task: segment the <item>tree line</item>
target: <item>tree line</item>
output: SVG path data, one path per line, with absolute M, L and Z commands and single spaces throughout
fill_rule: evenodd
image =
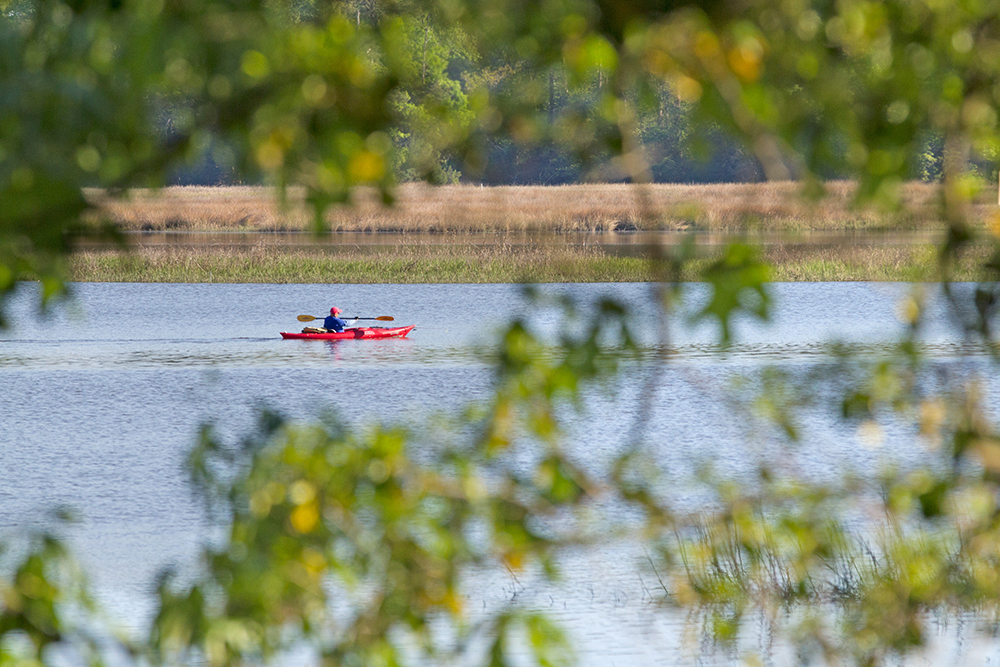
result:
M 631 178 L 613 163 L 614 150 L 599 105 L 604 87 L 609 85 L 609 73 L 599 65 L 587 78 L 573 77 L 561 62 L 541 67 L 509 50 L 483 55 L 461 26 L 442 23 L 441 16 L 413 3 L 387 3 L 359 0 L 334 4 L 340 14 L 354 23 L 355 30 L 376 29 L 379 22 L 397 18 L 402 24 L 401 37 L 408 65 L 391 100 L 393 157 L 392 170 L 396 181 L 430 180 L 437 183 L 469 182 L 490 185 L 554 185 L 583 182 L 622 182 Z M 746 151 L 735 137 L 714 126 L 698 126 L 689 106 L 668 85 L 661 85 L 652 96 L 642 97 L 636 90 L 629 97 L 637 115 L 637 134 L 650 162 L 650 175 L 654 182 L 698 183 L 709 182 L 755 182 L 763 179 L 763 172 L 753 153 Z M 260 176 L 237 171 L 232 150 L 218 137 L 203 152 L 171 174 L 171 183 L 211 185 L 252 181 Z M 494 98 L 516 99 L 526 114 L 523 126 L 515 128 L 476 123 L 478 97 L 484 94 Z M 451 150 L 438 121 L 444 112 L 459 126 L 452 131 L 467 134 L 467 152 Z M 167 127 L 173 122 L 167 112 L 160 121 Z M 306 20 L 313 14 L 304 10 L 299 19 Z

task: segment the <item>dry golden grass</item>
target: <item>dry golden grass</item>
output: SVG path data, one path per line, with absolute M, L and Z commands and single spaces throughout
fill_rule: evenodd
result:
M 601 231 L 646 229 L 719 231 L 726 232 L 769 231 L 924 229 L 939 227 L 937 185 L 915 182 L 904 185 L 905 211 L 896 213 L 852 206 L 854 186 L 847 182 L 827 183 L 827 196 L 815 204 L 802 200 L 797 182 L 744 184 L 658 185 L 598 184 L 547 186 L 482 187 L 466 185 L 434 187 L 409 183 L 398 188 L 396 205 L 384 208 L 370 192 L 358 191 L 353 204 L 332 208 L 325 218 L 333 231 L 382 232 L 438 232 Z M 123 199 L 111 199 L 96 191 L 88 193 L 92 202 L 123 231 L 160 230 L 209 231 L 291 231 L 308 229 L 311 217 L 300 197 L 291 192 L 287 208 L 279 208 L 270 188 L 238 186 L 234 187 L 173 187 L 158 191 L 138 191 Z M 983 221 L 996 212 L 995 195 L 988 190 L 970 212 L 973 221 Z

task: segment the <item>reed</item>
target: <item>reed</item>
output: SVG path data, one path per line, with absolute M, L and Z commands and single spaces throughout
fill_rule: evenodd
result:
M 593 184 L 553 186 L 484 187 L 465 185 L 433 187 L 409 183 L 398 187 L 396 204 L 385 208 L 372 191 L 357 190 L 351 203 L 329 209 L 325 221 L 331 231 L 448 233 L 461 232 L 688 230 L 732 232 L 771 231 L 919 229 L 940 228 L 938 185 L 913 181 L 902 186 L 903 209 L 895 212 L 854 206 L 855 185 L 849 182 L 826 183 L 827 196 L 815 202 L 802 199 L 800 184 L 793 182 L 694 184 L 675 184 Z M 172 187 L 157 191 L 136 190 L 119 199 L 97 190 L 86 193 L 99 216 L 125 231 L 181 230 L 188 231 L 294 231 L 308 229 L 312 218 L 299 191 L 290 191 L 286 206 L 279 206 L 270 188 L 235 186 L 231 187 Z M 969 210 L 970 219 L 979 224 L 989 223 L 996 210 L 994 192 L 988 189 Z
M 208 248 L 147 247 L 131 251 L 84 251 L 72 256 L 71 275 L 73 280 L 99 282 L 215 282 L 238 283 L 477 283 L 645 281 L 649 275 L 648 263 L 642 259 L 614 257 L 595 250 L 578 252 L 559 252 L 538 248 L 500 246 L 446 246 L 389 248 L 372 252 L 351 250 L 332 252 L 263 246 L 224 250 Z
M 292 248 L 262 244 L 247 247 L 153 246 L 130 250 L 84 250 L 71 257 L 72 280 L 100 282 L 356 283 L 462 283 L 645 282 L 661 275 L 647 258 L 614 256 L 601 247 L 584 247 L 512 245 L 501 242 L 493 245 L 403 245 L 362 249 L 338 247 Z M 939 281 L 935 246 L 870 244 L 807 244 L 762 246 L 762 258 L 772 265 L 774 281 Z M 990 250 L 981 247 L 970 252 L 949 278 L 955 280 L 975 280 L 988 278 L 976 269 Z M 682 280 L 698 280 L 700 271 L 715 259 L 717 248 L 703 248 L 700 257 L 687 265 Z

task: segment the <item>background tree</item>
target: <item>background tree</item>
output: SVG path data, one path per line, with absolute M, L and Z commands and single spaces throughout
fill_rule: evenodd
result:
M 474 120 L 477 91 L 469 87 L 466 73 L 477 59 L 474 43 L 460 27 L 451 27 L 435 22 L 434 17 L 420 7 L 416 7 L 398 19 L 405 44 L 401 47 L 411 54 L 408 65 L 399 73 L 401 85 L 393 100 L 393 110 L 397 120 L 394 135 L 396 154 L 394 168 L 396 176 L 403 180 L 429 180 L 433 182 L 456 182 L 460 175 L 459 169 L 450 164 L 447 149 L 463 141 L 468 134 Z

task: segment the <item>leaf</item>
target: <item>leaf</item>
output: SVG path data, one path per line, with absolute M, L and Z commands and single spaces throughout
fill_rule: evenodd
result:
M 722 345 L 728 345 L 732 340 L 732 323 L 743 314 L 761 320 L 767 320 L 769 316 L 770 298 L 766 285 L 771 275 L 771 267 L 759 260 L 757 248 L 741 243 L 726 245 L 721 257 L 701 271 L 700 277 L 709 284 L 711 291 L 709 301 L 702 310 L 693 316 L 692 321 L 712 320 L 718 323 Z

